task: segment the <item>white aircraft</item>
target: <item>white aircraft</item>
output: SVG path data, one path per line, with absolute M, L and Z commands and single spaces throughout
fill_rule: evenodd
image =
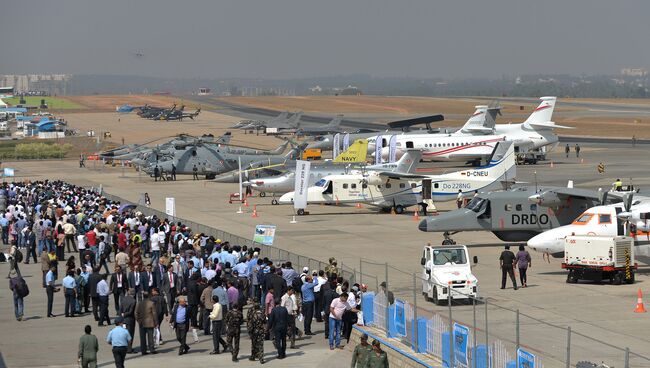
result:
M 323 203 L 327 204 L 344 203 L 364 203 L 382 208 L 386 210 L 393 208 L 396 213 L 402 213 L 406 207 L 424 202 L 423 193 L 430 192 L 430 198 L 434 201 L 445 201 L 455 199 L 460 191 L 466 193 L 504 188 L 507 181 L 512 181 L 516 174 L 515 158 L 513 144 L 509 142 L 499 142 L 495 148 L 487 166 L 440 175 L 422 175 L 413 173 L 421 155 L 419 150 L 408 150 L 396 164 L 403 165 L 406 158 L 411 166 L 408 172 L 386 171 L 359 171 L 346 175 L 333 175 L 324 177 L 313 186 L 308 188 L 308 194 L 307 203 Z M 282 204 L 289 204 L 293 202 L 294 192 L 290 192 L 283 195 L 278 201 Z
M 650 244 L 650 197 L 635 197 L 631 192 L 622 195 L 623 201 L 613 204 L 596 206 L 588 209 L 575 219 L 571 224 L 548 230 L 531 238 L 527 243 L 529 247 L 536 251 L 550 254 L 555 257 L 562 257 L 564 252 L 564 242 L 566 237 L 572 235 L 582 235 L 613 236 L 630 234 L 637 237 L 637 245 Z M 606 202 L 606 194 L 601 199 L 601 204 Z
M 476 106 L 476 110 L 461 129 L 454 133 L 448 134 L 405 134 L 397 135 L 396 149 L 398 158 L 405 150 L 415 148 L 423 151 L 423 159 L 435 161 L 471 161 L 488 157 L 495 143 L 501 140 L 513 141 L 517 152 L 526 152 L 557 143 L 559 138 L 552 132 L 554 128 L 571 128 L 564 126 L 558 125 L 551 121 L 557 97 L 542 97 L 540 104 L 522 124 L 495 124 L 495 119 L 499 109 L 486 106 Z M 390 137 L 382 137 L 382 157 L 388 157 L 389 153 L 387 141 Z M 374 150 L 376 137 L 370 137 L 369 142 L 369 149 Z

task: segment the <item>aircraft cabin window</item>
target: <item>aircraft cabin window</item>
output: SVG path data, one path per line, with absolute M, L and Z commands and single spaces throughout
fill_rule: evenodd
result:
M 392 187 L 392 184 L 388 183 L 386 183 L 385 186 L 388 190 L 389 189 Z
M 505 211 L 512 211 L 512 205 L 510 204 L 506 204 L 505 207 Z
M 516 210 L 517 211 L 522 211 L 522 205 L 520 204 L 518 204 L 515 206 Z
M 437 189 L 439 188 L 439 183 L 434 183 L 434 188 Z
M 348 184 L 346 183 L 344 183 L 342 187 L 344 188 L 342 189 L 347 189 L 348 188 Z
M 414 148 L 413 142 L 411 141 L 407 141 L 406 144 L 406 148 Z
M 411 188 L 416 188 L 417 186 L 417 184 L 415 183 L 411 183 Z
M 351 189 L 356 189 L 357 185 L 353 183 L 354 184 L 349 185 L 351 186 Z
M 600 214 L 599 217 L 599 224 L 611 223 L 611 215 L 609 214 Z
M 400 183 L 399 187 L 401 188 L 405 188 L 406 184 L 405 186 L 405 183 Z
M 365 184 L 362 184 L 362 188 L 365 189 L 368 187 L 367 184 L 363 183 Z

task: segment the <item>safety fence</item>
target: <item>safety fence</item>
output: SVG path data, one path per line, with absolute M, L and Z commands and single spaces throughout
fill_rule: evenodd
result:
M 447 284 L 434 283 L 427 273 L 417 275 L 391 266 L 361 259 L 359 267 L 363 272 L 357 272 L 358 281 L 372 286 L 378 282 L 377 292 L 365 293 L 362 300 L 363 314 L 366 324 L 383 330 L 388 338 L 396 338 L 416 352 L 432 356 L 443 363 L 443 367 L 484 367 L 511 368 L 556 367 L 601 368 L 626 367 L 650 367 L 650 358 L 644 355 L 647 351 L 635 352 L 611 342 L 602 341 L 567 327 L 557 325 L 525 313 L 499 305 L 488 298 L 483 298 L 464 280 Z
M 500 368 L 575 367 L 579 368 L 650 367 L 650 358 L 642 354 L 590 336 L 499 305 L 473 292 L 467 292 L 467 285 L 457 283 L 446 285 L 433 283 L 426 274 L 418 275 L 394 267 L 386 263 L 377 263 L 360 258 L 359 265 L 339 264 L 340 274 L 351 283 L 367 284 L 368 291 L 363 294 L 362 301 L 363 318 L 365 323 L 383 330 L 388 338 L 396 338 L 411 348 L 414 352 L 429 355 L 441 361 L 445 367 Z M 203 233 L 234 244 L 261 248 L 260 255 L 278 262 L 290 261 L 296 266 L 307 267 L 311 270 L 323 270 L 328 263 L 283 249 L 277 246 L 266 246 L 243 237 L 189 220 L 175 217 L 169 220 L 182 222 L 196 233 Z M 144 206 L 138 206 L 138 210 L 146 216 L 169 217 L 166 213 Z M 108 199 L 124 202 L 130 202 L 119 197 L 103 193 Z M 437 298 L 434 289 L 442 291 L 442 297 Z

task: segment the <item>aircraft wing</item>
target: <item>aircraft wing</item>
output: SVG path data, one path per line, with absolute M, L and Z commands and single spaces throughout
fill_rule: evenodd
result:
M 571 198 L 592 199 L 598 200 L 599 196 L 597 191 L 573 188 L 558 187 L 541 191 L 529 197 L 529 201 L 536 203 L 541 206 L 550 207 L 559 205 L 566 202 Z
M 379 175 L 385 178 L 392 179 L 422 179 L 430 177 L 431 176 L 404 172 L 385 171 L 379 171 L 378 174 Z

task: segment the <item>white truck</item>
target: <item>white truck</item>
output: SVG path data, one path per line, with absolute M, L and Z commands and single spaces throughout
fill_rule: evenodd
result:
M 434 303 L 440 305 L 448 301 L 450 296 L 452 300 L 467 300 L 471 297 L 476 297 L 478 292 L 478 280 L 472 273 L 467 246 L 461 245 L 455 245 L 433 246 L 429 243 L 423 250 L 423 254 L 421 259 L 422 271 L 422 292 L 426 300 Z M 473 259 L 474 264 L 478 262 L 476 255 Z
M 593 280 L 597 282 L 607 279 L 614 285 L 619 285 L 624 282 L 630 284 L 634 283 L 635 279 L 634 274 L 637 267 L 635 260 L 634 238 L 624 236 L 597 236 L 587 235 L 585 236 L 569 236 L 565 238 L 565 244 L 564 261 L 561 268 L 569 270 L 566 283 L 576 283 L 580 280 Z

